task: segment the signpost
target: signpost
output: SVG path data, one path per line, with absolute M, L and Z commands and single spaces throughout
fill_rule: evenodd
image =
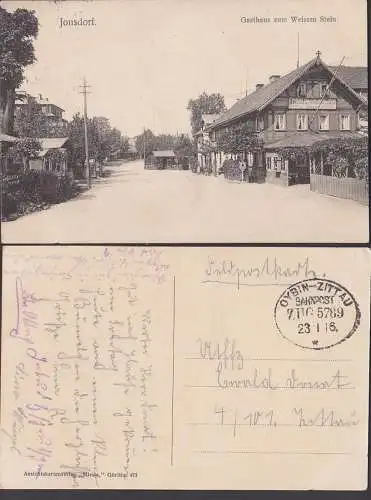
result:
M 336 110 L 336 99 L 328 99 L 324 100 L 311 98 L 295 98 L 291 97 L 289 100 L 289 109 L 306 109 L 317 110 L 321 104 L 321 109 L 326 110 Z
M 241 172 L 241 182 L 245 181 L 244 180 L 244 173 L 247 167 L 246 168 L 246 163 L 244 161 L 240 161 L 239 163 L 239 167 Z

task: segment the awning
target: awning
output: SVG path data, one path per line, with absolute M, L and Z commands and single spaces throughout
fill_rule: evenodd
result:
M 19 139 L 19 138 L 11 136 L 6 134 L 0 133 L 0 142 L 11 142 L 13 143 L 18 141 Z
M 278 149 L 290 147 L 305 147 L 313 145 L 317 142 L 324 141 L 329 139 L 350 138 L 359 138 L 360 134 L 353 132 L 320 132 L 302 131 L 304 132 L 299 132 L 287 134 L 283 138 L 268 144 L 263 147 L 266 149 Z
M 45 150 L 54 149 L 58 149 L 62 147 L 67 142 L 69 138 L 67 137 L 63 137 L 65 138 L 36 138 L 41 144 L 42 149 Z
M 153 155 L 154 157 L 169 158 L 175 157 L 175 153 L 173 151 L 169 150 L 163 150 L 161 151 L 153 151 Z

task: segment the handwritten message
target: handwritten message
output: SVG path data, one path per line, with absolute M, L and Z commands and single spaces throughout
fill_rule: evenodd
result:
M 31 489 L 265 489 L 269 470 L 273 489 L 355 489 L 363 487 L 367 473 L 368 381 L 369 323 L 369 262 L 361 249 L 307 249 L 123 247 L 33 247 L 6 248 L 4 255 L 3 290 L 0 456 L 0 481 L 5 487 Z M 316 310 L 315 322 L 336 321 L 336 328 L 323 329 L 323 348 L 317 349 L 305 324 Z M 295 320 L 304 324 L 295 330 L 295 342 L 286 341 L 286 325 Z M 357 304 L 358 315 L 350 322 L 343 311 L 347 304 Z M 283 310 L 279 329 L 275 315 L 277 302 Z M 347 269 L 346 262 L 357 262 L 360 267 Z M 311 293 L 303 298 L 299 291 L 308 289 Z M 335 305 L 334 289 L 342 302 Z
M 161 351 L 169 352 L 171 333 L 171 272 L 159 249 L 118 248 L 101 250 L 100 255 L 85 256 L 69 253 L 63 258 L 60 254 L 32 255 L 18 254 L 7 260 L 6 278 L 11 296 L 7 299 L 14 305 L 10 328 L 4 333 L 10 341 L 9 348 L 14 355 L 7 363 L 7 374 L 11 379 L 7 387 L 12 397 L 11 417 L 2 431 L 5 445 L 23 461 L 26 476 L 38 479 L 50 475 L 69 482 L 74 488 L 92 482 L 98 487 L 103 477 L 117 477 L 133 480 L 140 475 L 143 461 L 156 459 L 165 446 L 160 416 L 164 410 L 156 385 L 162 383 L 170 365 L 163 367 Z M 112 469 L 111 455 L 117 458 Z

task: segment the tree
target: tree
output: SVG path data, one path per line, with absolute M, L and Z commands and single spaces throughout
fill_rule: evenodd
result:
M 158 150 L 173 150 L 175 141 L 175 136 L 174 136 L 170 134 L 161 134 L 155 137 L 155 149 Z
M 88 139 L 89 159 L 95 159 L 98 163 L 102 164 L 104 159 L 115 153 L 121 155 L 123 147 L 128 147 L 128 139 L 127 146 L 120 132 L 117 128 L 112 128 L 108 119 L 104 117 L 94 117 L 88 119 L 87 123 L 88 135 Z M 75 114 L 72 120 L 69 124 L 68 131 L 69 141 L 71 145 L 71 162 L 78 170 L 77 175 L 83 175 L 83 169 L 85 161 L 84 118 L 79 114 Z
M 146 156 L 156 149 L 156 138 L 153 132 L 149 129 L 145 129 L 144 132 L 136 137 L 136 147 L 137 151 L 141 157 L 144 157 L 144 152 Z
M 356 137 L 346 137 L 332 138 L 319 141 L 310 146 L 292 147 L 281 148 L 279 152 L 283 159 L 295 161 L 309 155 L 321 155 L 325 163 L 330 167 L 334 176 L 342 177 L 343 176 L 353 176 L 368 181 L 369 172 L 368 159 L 368 137 L 362 136 Z
M 80 169 L 80 174 L 83 173 L 85 158 L 84 128 L 84 119 L 79 113 L 74 115 L 72 120 L 69 124 L 69 138 L 71 146 L 71 162 L 74 167 Z
M 121 140 L 120 153 L 121 157 L 123 157 L 128 153 L 130 145 L 129 140 L 130 139 L 126 136 L 121 136 Z
M 177 156 L 182 157 L 190 156 L 194 156 L 196 152 L 195 149 L 193 141 L 185 134 L 181 134 L 175 138 L 174 149 L 175 152 Z
M 8 158 L 16 161 L 20 161 L 23 163 L 24 171 L 27 171 L 29 168 L 29 159 L 36 158 L 38 154 L 42 149 L 41 143 L 37 139 L 31 138 L 23 138 L 18 141 L 12 146 L 9 149 L 7 153 Z
M 38 20 L 34 12 L 26 9 L 20 8 L 11 13 L 0 7 L 0 131 L 9 134 L 13 133 L 15 90 L 20 86 L 24 79 L 24 72 L 25 68 L 36 60 L 33 43 L 38 33 Z
M 217 139 L 217 149 L 227 153 L 236 154 L 261 148 L 261 143 L 256 132 L 254 130 L 252 125 L 248 123 L 244 123 L 222 132 Z
M 202 121 L 202 114 L 218 114 L 224 112 L 226 109 L 224 101 L 224 97 L 219 93 L 213 93 L 209 95 L 204 91 L 197 99 L 190 99 L 188 102 L 187 108 L 191 113 L 191 126 L 193 134 L 201 129 Z

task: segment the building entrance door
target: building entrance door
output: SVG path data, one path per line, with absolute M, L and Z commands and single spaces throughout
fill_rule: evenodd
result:
M 304 184 L 310 184 L 310 174 L 309 159 L 306 157 L 301 159 L 289 160 L 288 181 L 289 185 Z

